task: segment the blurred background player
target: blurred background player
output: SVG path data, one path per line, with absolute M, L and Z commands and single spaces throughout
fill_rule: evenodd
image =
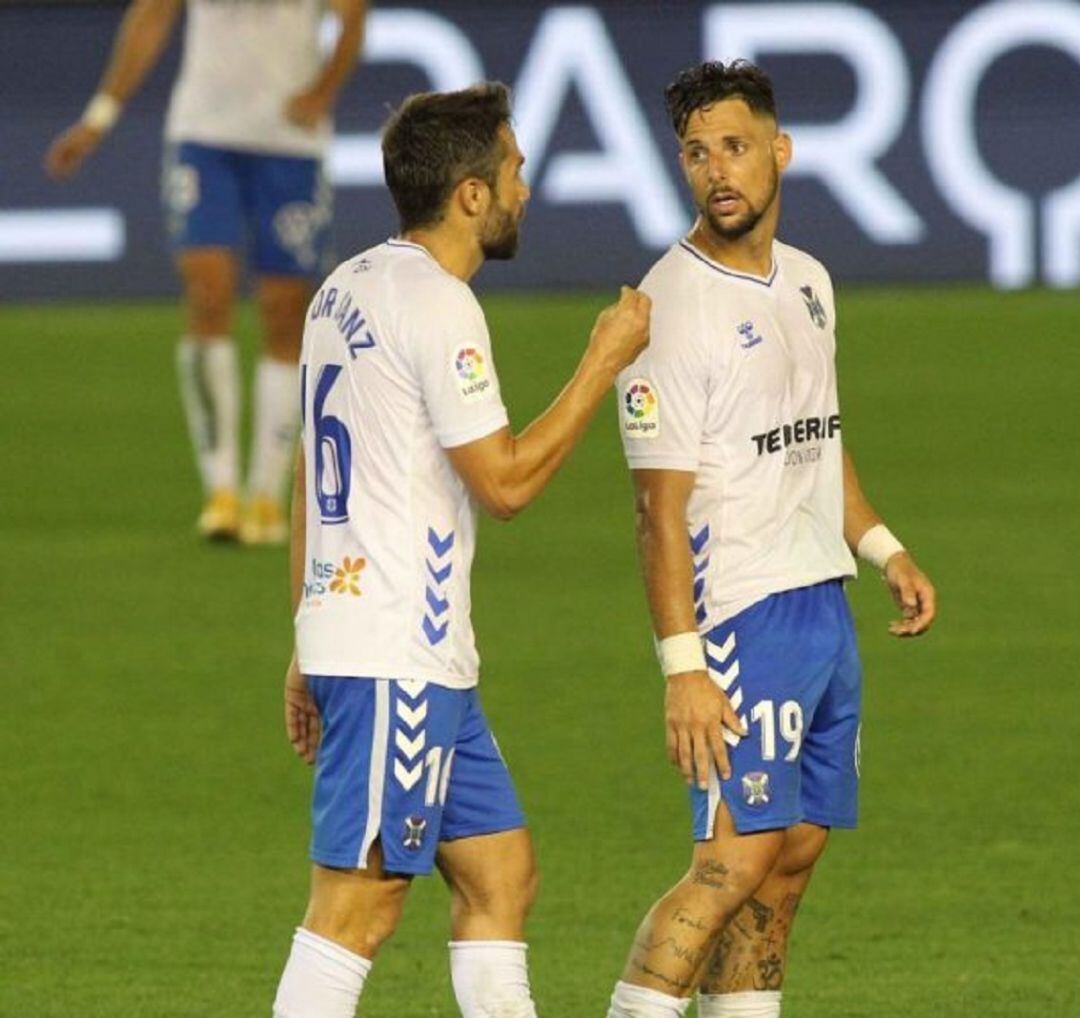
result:
M 329 0 L 341 23 L 336 43 L 326 60 L 319 51 L 319 26 L 327 6 L 321 0 L 188 0 L 183 56 L 165 123 L 166 152 L 162 183 L 167 222 L 184 293 L 187 326 L 176 355 L 183 404 L 206 498 L 197 526 L 210 539 L 240 539 L 251 544 L 283 542 L 288 532 L 281 502 L 298 423 L 296 366 L 305 311 L 315 280 L 327 270 L 332 197 L 321 167 L 331 133 L 330 115 L 336 96 L 356 63 L 362 36 L 366 0 Z M 46 156 L 46 170 L 57 179 L 71 176 L 103 140 L 164 50 L 182 6 L 182 0 L 134 0 L 124 17 L 99 87 L 80 120 L 55 139 Z M 253 439 L 247 479 L 241 501 L 239 430 L 241 397 L 237 350 L 232 336 L 234 304 L 239 273 L 237 248 L 247 242 L 263 330 L 263 346 L 253 385 Z
M 915 636 L 929 628 L 935 613 L 934 589 L 864 497 L 841 441 L 835 366 L 835 314 L 830 276 L 816 259 L 776 240 L 781 176 L 791 160 L 791 139 L 778 130 L 772 84 L 760 68 L 739 62 L 705 64 L 682 73 L 665 93 L 683 167 L 699 216 L 688 237 L 674 245 L 647 274 L 641 288 L 653 298 L 650 349 L 619 380 L 621 432 L 636 491 L 639 552 L 666 686 L 666 726 L 668 755 L 690 782 L 695 842 L 690 870 L 652 909 L 639 928 L 608 1018 L 673 1018 L 684 1013 L 699 986 L 699 1016 L 778 1017 L 788 938 L 798 905 L 832 827 L 854 827 L 857 807 L 861 669 L 842 581 L 854 574 L 853 550 L 882 572 L 903 616 L 890 627 L 897 636 Z
M 438 867 L 451 891 L 451 975 L 460 1011 L 465 1018 L 536 1016 L 527 974 L 524 924 L 537 884 L 532 845 L 510 776 L 477 700 L 478 660 L 470 617 L 470 573 L 475 544 L 477 504 L 506 520 L 537 498 L 585 430 L 616 376 L 647 344 L 649 299 L 629 288 L 597 320 L 577 371 L 550 407 L 517 437 L 508 428 L 485 319 L 468 282 L 486 260 L 513 258 L 528 195 L 505 86 L 486 83 L 461 92 L 413 95 L 391 118 L 383 135 L 384 173 L 401 221 L 401 235 L 354 257 L 332 273 L 312 301 L 301 356 L 304 426 L 293 497 L 292 578 L 297 650 L 286 676 L 286 726 L 295 751 L 316 767 L 313 808 L 312 879 L 308 910 L 295 936 L 273 1009 L 276 1018 L 351 1018 L 376 953 L 397 926 L 410 879 Z

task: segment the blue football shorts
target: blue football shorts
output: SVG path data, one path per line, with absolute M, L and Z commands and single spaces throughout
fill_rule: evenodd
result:
M 786 828 L 805 821 L 825 827 L 855 827 L 857 822 L 861 685 L 861 671 L 852 619 L 840 579 L 768 596 L 711 630 L 706 637 L 705 650 L 710 678 L 725 692 L 750 733 L 728 750 L 733 776 L 723 782 L 713 767 L 707 790 L 690 790 L 695 841 L 712 838 L 717 807 L 724 802 L 739 833 Z
M 253 153 L 183 141 L 166 147 L 161 191 L 173 250 L 206 247 L 238 248 L 249 240 L 252 267 L 261 275 L 322 276 L 332 267 L 331 240 L 332 195 L 318 159 Z
M 408 874 L 428 874 L 433 870 L 438 842 L 522 828 L 525 821 L 507 768 L 481 708 L 476 689 L 458 690 L 418 681 L 309 676 L 308 682 L 324 727 L 315 765 L 311 859 L 332 868 L 366 868 L 371 846 L 378 837 L 386 871 Z

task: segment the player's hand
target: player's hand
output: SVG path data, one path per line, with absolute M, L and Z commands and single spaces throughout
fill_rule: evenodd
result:
M 321 735 L 321 721 L 316 704 L 308 689 L 306 680 L 300 671 L 295 653 L 286 672 L 284 695 L 285 724 L 288 739 L 296 753 L 309 765 L 314 763 Z
M 901 613 L 901 618 L 889 624 L 889 632 L 898 637 L 909 637 L 921 635 L 929 629 L 936 615 L 936 593 L 932 584 L 905 550 L 891 556 L 886 563 L 883 576 Z
M 44 160 L 44 166 L 47 173 L 55 179 L 60 180 L 68 178 L 75 174 L 89 155 L 97 148 L 105 134 L 79 121 L 70 127 L 57 137 L 49 147 Z
M 331 104 L 322 93 L 314 90 L 305 90 L 294 95 L 286 102 L 284 113 L 286 118 L 291 124 L 307 130 L 316 130 L 328 114 Z
M 619 300 L 602 311 L 595 322 L 589 341 L 588 354 L 596 358 L 613 379 L 620 371 L 635 360 L 649 343 L 649 323 L 651 308 L 651 300 L 645 293 L 623 285 Z
M 669 758 L 682 772 L 688 784 L 696 783 L 701 790 L 708 787 L 709 766 L 714 764 L 724 781 L 732 776 L 725 739 L 735 743 L 748 733 L 733 709 L 727 697 L 709 677 L 706 672 L 687 672 L 667 677 L 665 704 L 667 748 Z

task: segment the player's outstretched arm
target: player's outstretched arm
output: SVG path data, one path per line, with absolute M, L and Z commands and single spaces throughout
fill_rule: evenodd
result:
M 936 592 L 930 580 L 919 568 L 910 554 L 890 533 L 862 491 L 852 458 L 845 449 L 843 456 L 844 516 L 844 537 L 853 552 L 879 569 L 901 613 L 901 618 L 890 623 L 889 632 L 898 637 L 919 636 L 930 628 L 936 615 Z
M 635 360 L 648 343 L 651 302 L 646 294 L 623 286 L 619 301 L 600 313 L 593 328 L 587 349 L 573 377 L 549 408 L 515 437 L 507 428 L 473 442 L 447 450 L 452 463 L 478 501 L 494 518 L 511 519 L 540 494 L 586 429 L 620 371 Z
M 121 21 L 111 55 L 98 88 L 81 119 L 58 136 L 51 144 L 45 158 L 45 170 L 56 179 L 66 178 L 74 174 L 86 159 L 98 146 L 117 120 L 124 104 L 133 96 L 148 73 L 156 64 L 176 22 L 182 0 L 134 0 Z
M 314 763 L 321 733 L 321 723 L 317 707 L 307 687 L 306 680 L 299 668 L 295 650 L 286 671 L 284 695 L 285 726 L 288 739 L 296 753 L 309 765 Z M 299 448 L 297 457 L 292 498 L 290 542 L 290 586 L 292 608 L 294 616 L 300 604 L 303 582 L 306 541 L 305 462 L 303 447 Z
M 637 545 L 654 631 L 660 642 L 673 637 L 690 641 L 698 662 L 685 671 L 674 670 L 679 665 L 665 663 L 666 680 L 665 715 L 667 749 L 670 761 L 681 770 L 688 784 L 706 788 L 711 763 L 725 780 L 731 774 L 724 737 L 736 740 L 747 733 L 726 696 L 708 676 L 697 632 L 692 591 L 693 566 L 686 528 L 686 509 L 696 479 L 693 472 L 667 469 L 633 469 Z
M 340 31 L 334 47 L 315 80 L 303 91 L 292 97 L 286 105 L 285 117 L 298 126 L 314 130 L 331 110 L 339 92 L 356 65 L 363 40 L 367 0 L 331 0 L 331 5 L 340 20 Z

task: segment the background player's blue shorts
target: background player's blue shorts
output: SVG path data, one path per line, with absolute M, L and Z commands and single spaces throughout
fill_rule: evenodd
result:
M 331 193 L 318 159 L 253 153 L 184 142 L 167 147 L 163 176 L 163 198 L 172 246 L 179 250 L 206 246 L 237 248 L 249 237 L 252 266 L 258 273 L 276 275 L 321 276 L 330 270 Z
M 372 843 L 379 837 L 386 871 L 424 875 L 432 871 L 438 842 L 520 828 L 525 824 L 509 774 L 479 704 L 476 689 L 458 690 L 416 681 L 309 676 L 309 687 L 319 709 L 323 727 L 314 782 L 312 860 L 334 868 L 365 868 Z
M 713 768 L 707 791 L 691 790 L 695 840 L 711 839 L 717 806 L 723 800 L 739 833 L 789 827 L 803 820 L 826 827 L 856 827 L 857 818 L 858 767 L 861 672 L 852 620 L 841 581 L 836 580 L 768 596 L 707 633 L 705 648 L 710 677 L 725 691 L 750 734 L 728 751 L 733 777 L 722 782 Z

